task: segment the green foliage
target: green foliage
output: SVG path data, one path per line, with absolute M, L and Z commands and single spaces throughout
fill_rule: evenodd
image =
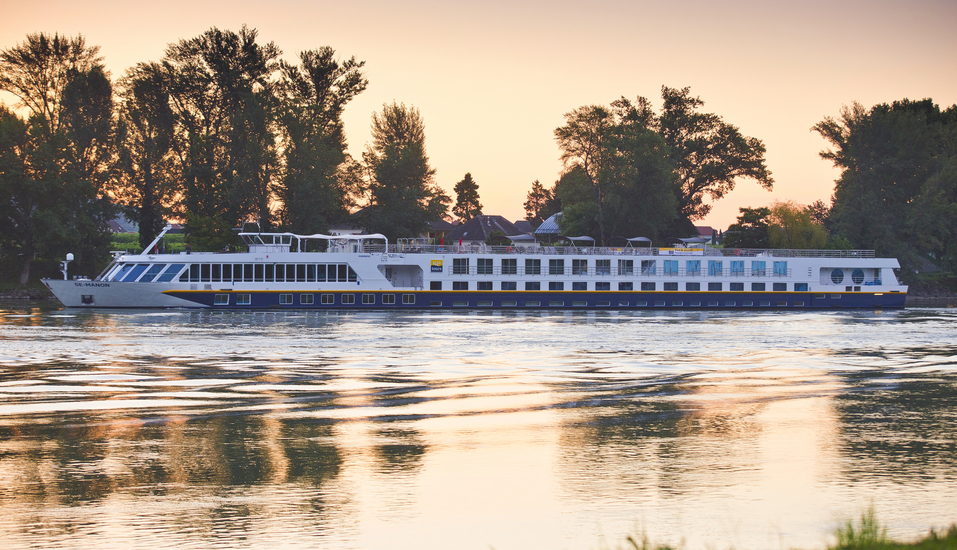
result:
M 797 249 L 820 249 L 825 247 L 828 239 L 828 235 L 823 225 L 816 222 L 813 218 L 814 211 L 809 207 L 799 205 L 792 201 L 779 201 L 771 204 L 768 229 L 769 243 L 772 248 Z
M 463 223 L 477 216 L 482 214 L 482 206 L 479 199 L 478 189 L 478 185 L 473 179 L 470 173 L 466 173 L 463 179 L 455 184 L 454 191 L 456 194 L 456 202 L 452 211 Z
M 939 259 L 942 267 L 952 269 L 957 263 L 957 131 L 957 105 L 942 111 L 930 99 L 912 101 L 906 100 L 877 105 L 868 110 L 856 103 L 843 109 L 839 118 L 828 117 L 813 127 L 833 148 L 821 153 L 822 158 L 832 161 L 842 172 L 836 183 L 832 207 L 829 218 L 835 231 L 857 248 L 874 249 L 879 255 L 898 257 L 906 273 L 916 271 L 921 254 L 926 254 Z
M 837 529 L 836 537 L 838 542 L 833 548 L 837 550 L 845 550 L 861 548 L 872 548 L 884 546 L 889 542 L 886 527 L 881 526 L 876 517 L 875 510 L 871 508 L 861 515 L 859 522 L 848 521 Z
M 185 241 L 195 251 L 218 251 L 229 245 L 235 245 L 237 240 L 236 233 L 232 231 L 232 225 L 220 216 L 212 216 L 208 217 L 190 213 L 187 217 L 187 226 L 188 230 Z
M 555 195 L 556 191 L 554 186 L 551 190 L 546 188 L 537 180 L 533 182 L 531 190 L 528 193 L 524 206 L 526 213 L 526 219 L 536 228 L 542 224 L 546 219 L 562 210 L 560 202 Z
M 743 207 L 738 210 L 742 213 L 738 217 L 736 223 L 731 225 L 724 234 L 723 247 L 728 248 L 766 248 L 770 246 L 769 228 L 770 222 L 771 210 L 765 207 L 755 208 Z

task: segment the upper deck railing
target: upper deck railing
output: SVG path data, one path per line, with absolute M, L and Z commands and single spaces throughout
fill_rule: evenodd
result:
M 425 254 L 505 254 L 528 255 L 561 255 L 646 256 L 681 257 L 705 256 L 712 257 L 766 257 L 789 258 L 875 258 L 874 250 L 767 249 L 727 249 L 711 248 L 697 249 L 677 248 L 587 247 L 565 246 L 527 246 L 455 245 L 409 245 L 395 244 L 388 246 L 388 253 Z M 378 253 L 386 252 L 383 245 L 365 245 L 365 252 Z

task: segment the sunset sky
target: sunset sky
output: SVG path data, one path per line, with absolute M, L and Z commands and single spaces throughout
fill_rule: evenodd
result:
M 476 179 L 485 214 L 501 214 L 513 220 L 524 217 L 523 203 L 534 179 L 551 187 L 562 169 L 553 133 L 567 111 L 586 104 L 607 104 L 620 97 L 646 96 L 660 108 L 660 86 L 685 87 L 706 102 L 704 108 L 765 143 L 767 163 L 776 182 L 772 193 L 745 179 L 701 223 L 724 229 L 735 220 L 739 206 L 763 206 L 774 200 L 792 199 L 801 203 L 830 199 L 837 171 L 817 155 L 827 144 L 809 128 L 826 116 L 837 116 L 842 106 L 857 101 L 868 107 L 876 103 L 930 97 L 943 108 L 957 102 L 957 0 L 763 2 L 747 0 L 719 2 L 695 1 L 648 2 L 601 0 L 590 2 L 494 1 L 368 1 L 364 2 L 250 1 L 208 2 L 40 1 L 6 4 L 0 13 L 0 48 L 13 47 L 32 32 L 83 34 L 90 44 L 100 45 L 107 67 L 116 79 L 137 62 L 160 60 L 168 43 L 196 36 L 213 26 L 236 31 L 244 24 L 259 31 L 260 43 L 272 41 L 293 61 L 299 51 L 329 45 L 343 58 L 353 56 L 364 61 L 370 87 L 347 106 L 344 117 L 351 153 L 358 157 L 369 140 L 370 115 L 393 100 L 419 108 L 426 125 L 426 146 L 439 183 L 449 192 L 467 171 Z M 0 99 L 11 105 L 11 95 Z

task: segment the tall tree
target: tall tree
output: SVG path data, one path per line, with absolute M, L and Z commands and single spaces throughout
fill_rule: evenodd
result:
M 771 244 L 768 230 L 770 223 L 771 209 L 764 207 L 756 208 L 742 207 L 736 223 L 731 225 L 725 233 L 723 243 L 726 248 L 768 248 Z
M 369 174 L 369 205 L 361 211 L 361 218 L 367 230 L 384 234 L 392 240 L 404 237 L 414 237 L 425 233 L 429 222 L 438 220 L 437 211 L 441 208 L 443 192 L 434 182 L 435 171 L 430 167 L 425 148 L 424 123 L 418 110 L 398 103 L 384 104 L 382 113 L 373 113 L 371 126 L 373 142 L 363 157 Z
M 467 221 L 482 213 L 482 206 L 479 199 L 478 189 L 478 185 L 473 179 L 470 173 L 466 173 L 463 179 L 455 184 L 454 191 L 456 194 L 456 202 L 453 208 L 453 214 L 463 222 Z
M 280 61 L 282 101 L 279 121 L 281 130 L 283 169 L 277 191 L 281 204 L 280 218 L 286 229 L 293 232 L 312 233 L 325 231 L 330 224 L 344 219 L 355 202 L 361 187 L 361 178 L 356 177 L 355 164 L 346 152 L 346 140 L 341 117 L 346 104 L 367 87 L 368 83 L 361 70 L 364 64 L 352 58 L 345 61 L 337 61 L 333 48 L 325 47 L 320 49 L 301 52 L 299 66 Z
M 546 188 L 537 180 L 533 182 L 531 190 L 528 193 L 524 206 L 526 213 L 526 220 L 530 222 L 536 228 L 551 216 L 561 211 L 561 205 L 555 195 L 555 190 L 554 186 L 550 189 Z
M 827 232 L 822 224 L 813 219 L 815 211 L 812 207 L 800 205 L 792 201 L 777 201 L 771 204 L 768 219 L 768 233 L 770 246 L 774 248 L 795 249 L 823 249 L 827 243 Z

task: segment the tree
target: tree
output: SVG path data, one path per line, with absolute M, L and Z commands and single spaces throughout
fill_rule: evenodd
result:
M 777 201 L 771 204 L 768 220 L 768 227 L 769 245 L 774 248 L 797 249 L 820 249 L 825 248 L 827 241 L 827 233 L 823 225 L 813 219 L 814 210 L 810 207 L 803 206 L 791 201 Z
M 384 104 L 382 113 L 373 113 L 371 126 L 373 142 L 364 155 L 364 159 L 369 179 L 369 205 L 360 212 L 360 218 L 367 231 L 383 233 L 391 239 L 416 236 L 424 233 L 428 228 L 429 222 L 438 220 L 437 212 L 442 208 L 444 194 L 433 181 L 435 171 L 430 167 L 425 148 L 424 123 L 418 110 L 413 107 L 407 108 L 403 103 Z
M 550 189 L 546 188 L 537 180 L 533 182 L 531 190 L 528 193 L 524 206 L 526 213 L 526 219 L 536 228 L 551 216 L 561 211 L 561 205 L 555 195 L 555 185 Z
M 828 141 L 832 148 L 821 152 L 822 157 L 843 170 L 836 183 L 830 217 L 835 231 L 857 248 L 873 249 L 880 255 L 898 257 L 906 271 L 916 270 L 920 256 L 927 255 L 942 264 L 954 257 L 953 206 L 957 200 L 953 192 L 953 166 L 957 159 L 957 105 L 943 111 L 929 99 L 914 102 L 906 99 L 888 104 L 879 104 L 868 110 L 858 103 L 842 108 L 840 118 L 827 117 L 812 128 Z
M 470 220 L 474 217 L 482 214 L 482 206 L 479 200 L 478 185 L 473 179 L 470 173 L 466 173 L 463 179 L 454 185 L 454 191 L 456 194 L 456 202 L 452 212 L 456 216 L 463 222 Z
M 768 230 L 770 223 L 771 209 L 764 207 L 756 208 L 742 207 L 736 223 L 731 225 L 725 233 L 723 243 L 726 248 L 767 248 L 771 245 Z
M 738 178 L 750 178 L 769 191 L 772 187 L 773 180 L 764 160 L 765 147 L 759 139 L 743 136 L 736 127 L 725 122 L 717 114 L 697 112 L 704 102 L 696 97 L 691 97 L 689 87 L 678 89 L 662 86 L 663 107 L 654 125 L 669 149 L 669 156 L 675 171 L 674 189 L 679 217 L 689 222 L 701 219 L 711 211 L 711 205 L 704 203 L 704 195 L 716 200 L 733 190 Z
M 280 88 L 282 95 L 279 120 L 281 132 L 283 168 L 277 191 L 281 204 L 279 215 L 283 226 L 290 232 L 313 233 L 326 231 L 330 224 L 345 219 L 361 190 L 361 180 L 354 162 L 346 152 L 346 140 L 341 117 L 346 104 L 367 87 L 368 83 L 361 71 L 364 64 L 352 58 L 341 62 L 335 59 L 335 52 L 331 47 L 300 52 L 300 64 L 296 66 L 280 61 L 282 77 Z

